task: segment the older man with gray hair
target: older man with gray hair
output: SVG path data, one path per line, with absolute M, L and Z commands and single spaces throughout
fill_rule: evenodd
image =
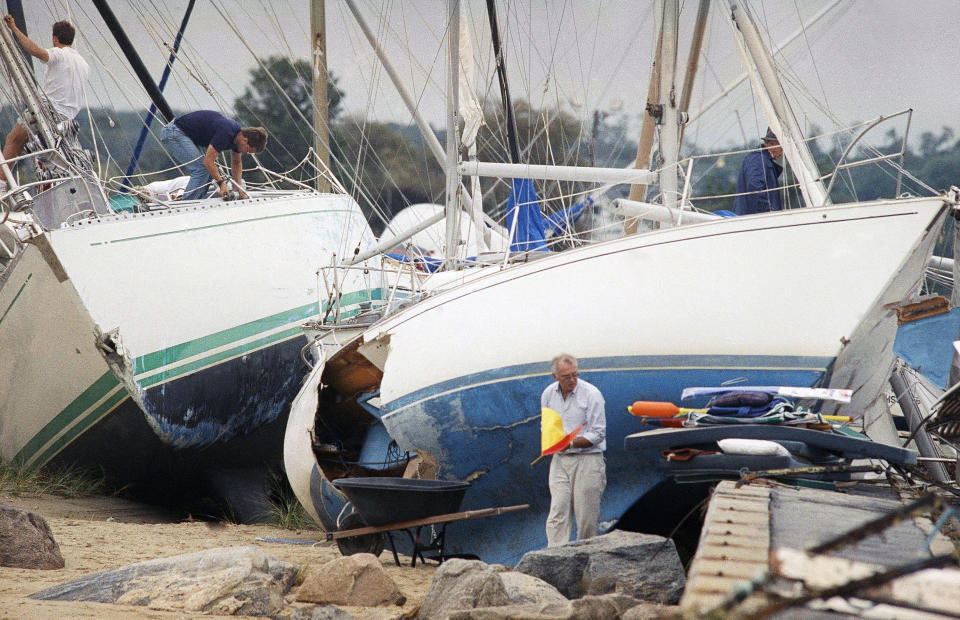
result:
M 596 387 L 584 380 L 578 380 L 578 362 L 572 355 L 560 354 L 551 361 L 551 369 L 554 380 L 541 395 L 541 407 L 551 409 L 559 414 L 563 424 L 564 432 L 568 434 L 583 423 L 583 428 L 566 449 L 553 455 L 549 475 L 551 504 L 546 524 L 547 541 L 550 548 L 570 541 L 575 518 L 578 540 L 597 536 L 600 500 L 606 485 L 605 460 L 603 455 L 606 445 L 605 401 L 602 395 Z

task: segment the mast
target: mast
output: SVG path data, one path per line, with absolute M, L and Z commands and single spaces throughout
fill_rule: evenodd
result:
M 13 89 L 16 105 L 27 109 L 36 120 L 37 126 L 36 131 L 44 148 L 53 148 L 57 143 L 55 122 L 52 116 L 52 108 L 49 103 L 45 104 L 39 85 L 31 71 L 32 65 L 27 62 L 19 52 L 21 47 L 15 38 L 11 29 L 3 26 L 0 33 L 3 43 L 0 47 L 0 57 L 7 77 Z M 3 176 L 10 185 L 15 186 L 5 161 Z
M 698 69 L 699 59 L 705 32 L 707 19 L 709 12 L 710 0 L 700 0 L 688 60 L 680 99 L 679 110 L 682 115 L 687 116 L 695 77 Z M 681 144 L 686 124 L 681 124 L 679 141 Z
M 634 167 L 638 169 L 645 169 L 649 167 L 654 136 L 655 120 L 652 111 L 659 100 L 659 90 L 662 38 L 662 30 L 657 19 L 658 27 L 657 42 L 655 48 L 654 59 L 651 70 L 646 104 L 644 110 L 640 136 L 638 143 Z M 628 199 L 637 202 L 644 201 L 646 193 L 646 184 L 635 184 L 630 187 Z M 627 218 L 624 223 L 624 234 L 632 234 L 637 232 L 639 219 L 635 218 Z
M 661 65 L 659 89 L 661 112 L 660 135 L 660 149 L 662 160 L 660 171 L 660 187 L 663 204 L 668 207 L 675 207 L 678 195 L 677 170 L 676 166 L 679 149 L 679 129 L 674 79 L 677 59 L 678 25 L 678 0 L 664 0 L 662 11 L 662 32 Z
M 16 25 L 20 31 L 27 35 L 28 33 L 21 0 L 7 0 L 7 13 L 13 17 Z M 30 72 L 34 74 L 33 65 L 33 57 L 23 48 L 18 46 L 22 55 L 26 61 L 27 66 Z
M 463 120 L 463 129 L 461 135 L 461 149 L 465 150 L 467 158 L 471 160 L 478 159 L 477 135 L 484 122 L 483 110 L 475 95 L 474 82 L 475 67 L 472 41 L 464 5 L 461 3 L 460 28 L 460 41 L 459 104 L 460 114 Z M 473 175 L 470 179 L 470 192 L 464 194 L 464 198 L 470 201 L 463 206 L 470 212 L 472 223 L 472 236 L 478 254 L 489 247 L 491 236 L 490 230 L 484 223 L 482 203 L 482 194 L 479 177 Z M 469 251 L 465 254 L 469 258 Z
M 415 101 L 409 91 L 404 85 L 391 61 L 377 41 L 373 33 L 357 8 L 354 0 L 344 0 L 347 6 L 364 35 L 374 50 L 381 64 L 391 80 L 402 100 L 411 114 L 427 146 L 440 166 L 445 168 L 447 160 L 447 155 L 433 131 L 419 110 Z M 466 194 L 466 188 L 460 189 Z
M 748 9 L 738 0 L 727 0 L 732 22 L 742 37 L 744 45 L 740 47 L 742 53 L 748 53 L 749 57 L 744 60 L 768 117 L 768 121 L 778 138 L 797 178 L 806 206 L 811 207 L 829 204 L 829 200 L 819 175 L 817 166 L 799 127 L 778 77 L 773 60 L 763 41 Z M 757 71 L 750 72 L 750 59 Z
M 505 71 L 505 66 L 501 44 L 494 0 L 487 0 L 487 9 L 491 32 L 492 41 L 495 57 L 496 67 L 503 105 L 505 110 L 506 126 L 511 157 L 511 163 L 520 163 L 517 130 L 507 78 Z
M 326 41 L 325 24 L 325 0 L 311 0 L 311 34 L 313 65 L 313 121 L 315 140 L 315 150 L 324 170 L 329 170 L 329 148 L 328 113 Z M 323 175 L 318 175 L 317 180 L 317 190 L 324 193 L 329 192 L 329 180 Z
M 152 122 L 157 110 L 156 104 L 152 103 L 145 117 L 144 124 L 142 128 L 126 171 L 125 176 L 121 184 L 121 192 L 129 188 L 128 182 L 137 164 Z M 185 29 L 195 4 L 195 0 L 190 0 L 175 38 L 171 53 L 163 72 L 158 86 L 160 93 L 164 89 L 180 46 Z
M 95 6 L 117 42 L 154 104 L 159 111 L 165 122 L 173 121 L 174 116 L 168 104 L 147 70 L 123 29 L 105 0 L 92 0 Z
M 459 41 L 459 27 L 460 5 L 459 0 L 448 0 L 448 18 L 447 39 L 448 43 L 447 64 L 446 113 L 446 232 L 444 250 L 444 269 L 451 269 L 457 254 L 457 245 L 459 241 L 459 192 L 460 180 L 457 165 L 459 158 L 458 133 Z
M 773 51 L 774 54 L 778 53 L 807 31 L 824 16 L 841 3 L 841 0 L 833 0 L 832 3 L 824 7 L 779 44 Z M 749 72 L 744 72 L 739 76 L 724 87 L 722 91 L 701 105 L 697 112 L 691 115 L 688 122 L 693 122 L 699 118 L 716 103 L 727 95 L 740 84 L 749 77 Z

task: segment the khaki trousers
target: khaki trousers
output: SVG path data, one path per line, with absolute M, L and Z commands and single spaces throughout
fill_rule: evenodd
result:
M 546 532 L 549 547 L 560 545 L 569 541 L 572 533 L 574 518 L 577 526 L 577 540 L 589 538 L 597 535 L 600 500 L 606 485 L 605 460 L 602 453 L 592 453 L 584 454 L 558 453 L 552 457 L 549 475 L 549 487 L 551 495 L 551 504 L 546 523 Z

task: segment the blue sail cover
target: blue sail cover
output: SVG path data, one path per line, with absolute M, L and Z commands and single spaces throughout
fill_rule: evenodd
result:
M 547 251 L 544 230 L 544 219 L 539 208 L 539 200 L 531 179 L 513 179 L 511 192 L 507 207 L 507 230 L 514 230 L 513 239 L 510 247 L 510 251 Z M 516 216 L 516 224 L 515 231 L 513 221 Z
M 545 233 L 545 237 L 550 238 L 560 235 L 565 234 L 570 226 L 579 220 L 585 211 L 586 207 L 593 205 L 594 201 L 589 195 L 586 199 L 575 205 L 563 209 L 555 213 L 544 216 Z

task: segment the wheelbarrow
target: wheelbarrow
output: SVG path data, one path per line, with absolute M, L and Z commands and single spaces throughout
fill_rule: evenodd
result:
M 402 531 L 407 534 L 413 547 L 411 566 L 415 566 L 418 557 L 424 563 L 424 551 L 436 551 L 438 555 L 428 557 L 440 563 L 452 556 L 445 553 L 444 547 L 446 528 L 449 523 L 470 519 L 492 516 L 529 508 L 528 504 L 457 512 L 470 484 L 465 482 L 385 477 L 345 478 L 333 480 L 332 484 L 350 500 L 356 511 L 342 520 L 337 531 L 327 534 L 327 539 L 336 541 L 341 554 L 370 553 L 379 556 L 388 541 L 396 564 L 401 566 L 392 533 Z M 429 526 L 440 526 L 431 529 L 428 539 L 421 536 L 422 529 Z

